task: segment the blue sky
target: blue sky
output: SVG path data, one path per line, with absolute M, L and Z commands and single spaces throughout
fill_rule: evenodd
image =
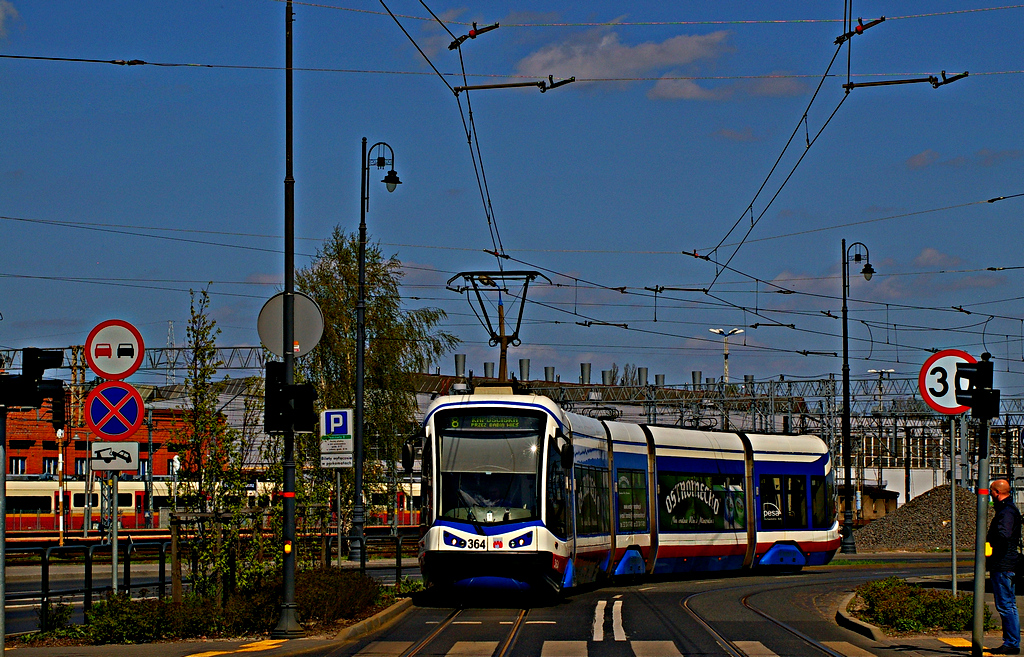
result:
M 509 359 L 531 358 L 534 378 L 550 364 L 565 382 L 577 380 L 580 362 L 592 362 L 595 382 L 612 363 L 642 365 L 676 383 L 689 383 L 691 370 L 722 376 L 722 344 L 709 327 L 745 328 L 729 342 L 731 379 L 840 376 L 841 240 L 866 243 L 877 275 L 868 283 L 853 269 L 850 308 L 851 370 L 856 378 L 875 368 L 914 377 L 933 348 L 992 351 L 1004 396 L 1024 393 L 1022 197 L 985 201 L 1024 193 L 1024 150 L 1019 106 L 1024 93 L 1023 6 L 978 2 L 854 2 L 853 17 L 888 19 L 852 39 L 835 58 L 843 3 L 507 3 L 427 5 L 456 36 L 497 21 L 501 27 L 462 44 L 463 61 L 470 85 L 575 78 L 576 82 L 541 94 L 536 88 L 481 90 L 455 95 L 448 87 L 465 84 L 451 37 L 418 1 L 381 3 L 329 0 L 295 5 L 294 44 L 297 263 L 302 267 L 335 225 L 354 231 L 359 221 L 360 138 L 390 143 L 403 184 L 391 195 L 373 178 L 367 222 L 372 237 L 404 262 L 407 305 L 443 307 L 475 373 L 497 358 L 465 300 L 443 286 L 457 272 L 498 268 L 465 128 L 470 103 L 492 212 L 509 268 L 542 270 L 556 285 L 532 287 L 518 346 Z M 0 224 L 4 246 L 0 269 L 0 348 L 81 345 L 93 325 L 115 316 L 136 323 L 149 346 L 165 346 L 169 320 L 180 345 L 188 318 L 189 290 L 209 283 L 222 346 L 257 345 L 256 317 L 264 301 L 283 287 L 284 3 L 274 0 L 91 2 L 0 0 Z M 936 88 L 926 83 L 843 90 L 849 68 L 854 83 L 970 73 L 968 78 Z M 9 57 L 144 61 L 136 66 Z

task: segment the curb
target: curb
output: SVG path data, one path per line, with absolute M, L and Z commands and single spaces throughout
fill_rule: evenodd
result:
M 396 602 L 386 609 L 369 618 L 341 630 L 332 640 L 339 642 L 353 640 L 376 631 L 396 620 L 413 606 L 413 601 L 411 597 L 407 597 Z
M 847 612 L 847 607 L 857 593 L 851 592 L 843 598 L 836 613 L 835 620 L 839 626 L 858 633 L 879 643 L 885 643 L 887 638 L 880 628 L 862 621 L 854 617 Z

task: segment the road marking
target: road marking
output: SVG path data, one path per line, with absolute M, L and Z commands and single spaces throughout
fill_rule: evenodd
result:
M 452 624 L 455 625 L 478 625 L 482 624 L 482 621 L 453 621 Z
M 965 639 L 959 638 L 940 638 L 939 640 L 951 646 L 956 647 L 972 647 L 972 642 Z
M 596 642 L 604 640 L 604 625 L 605 609 L 608 601 L 603 600 L 599 600 L 596 605 L 593 626 L 593 636 L 592 640 Z
M 387 656 L 392 657 L 400 655 L 412 646 L 414 642 L 408 641 L 376 641 L 371 643 L 358 652 L 357 655 L 376 656 Z
M 672 641 L 632 641 L 630 643 L 635 656 L 638 657 L 682 657 L 681 653 Z
M 446 654 L 448 656 L 471 657 L 491 657 L 498 645 L 498 641 L 458 641 L 454 645 Z
M 530 621 L 526 621 L 526 624 L 548 624 L 552 625 L 557 624 L 557 621 L 547 620 L 534 620 Z
M 622 594 L 618 594 L 614 596 L 613 595 L 614 599 L 618 599 L 622 598 Z
M 858 646 L 842 641 L 823 641 L 822 644 L 847 657 L 874 657 L 874 654 L 863 649 Z
M 758 641 L 735 641 L 733 644 L 749 657 L 777 657 L 776 653 L 770 650 Z
M 544 641 L 542 648 L 541 657 L 588 657 L 587 645 L 587 641 Z
M 264 640 L 256 642 L 242 645 L 235 649 L 218 651 L 209 651 L 187 655 L 187 657 L 215 657 L 223 655 L 257 652 L 274 649 L 284 644 L 287 640 Z
M 626 637 L 622 623 L 622 600 L 615 600 L 613 607 L 613 637 L 615 641 L 625 641 Z

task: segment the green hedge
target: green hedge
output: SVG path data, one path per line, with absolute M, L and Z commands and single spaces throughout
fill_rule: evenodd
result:
M 928 629 L 940 629 L 950 631 L 967 631 L 972 628 L 973 610 L 973 595 L 965 593 L 954 598 L 951 592 L 924 588 L 894 576 L 860 585 L 856 590 L 866 607 L 859 613 L 864 619 L 888 629 L 905 632 L 922 631 Z M 984 627 L 991 630 L 994 626 L 991 612 L 986 604 L 984 608 Z
M 113 596 L 94 604 L 87 614 L 85 629 L 92 644 L 135 644 L 164 639 L 184 639 L 200 637 L 252 635 L 270 632 L 276 625 L 280 616 L 281 580 L 267 579 L 257 585 L 229 596 L 219 610 L 212 599 L 189 595 L 180 603 L 154 599 L 131 599 L 124 596 Z M 300 621 L 308 625 L 333 622 L 339 619 L 356 617 L 376 605 L 382 598 L 382 589 L 377 581 L 358 572 L 328 568 L 297 573 L 295 597 Z

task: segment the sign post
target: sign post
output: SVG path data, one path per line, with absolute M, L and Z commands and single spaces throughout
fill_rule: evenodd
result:
M 919 372 L 919 390 L 924 400 L 933 410 L 946 415 L 961 415 L 970 409 L 960 404 L 956 399 L 958 377 L 956 375 L 957 365 L 961 363 L 975 363 L 976 359 L 968 353 L 954 349 L 938 351 L 927 359 Z M 952 595 L 957 596 L 956 490 L 956 476 L 955 419 L 951 418 L 950 429 L 951 533 L 951 575 Z
M 94 442 L 91 447 L 90 466 L 93 471 L 110 471 L 112 478 L 112 488 L 113 508 L 111 528 L 112 566 L 112 592 L 117 595 L 118 585 L 118 483 L 120 470 L 137 470 L 139 447 L 138 442 Z
M 140 394 L 133 386 L 122 381 L 136 372 L 142 364 L 145 348 L 143 339 L 138 329 L 126 320 L 111 319 L 100 323 L 90 331 L 85 344 L 85 357 L 90 368 L 98 375 L 108 380 L 92 390 L 86 398 L 86 424 L 93 433 L 108 440 L 122 440 L 134 434 L 144 421 L 144 404 Z M 124 470 L 138 470 L 138 442 L 92 442 L 90 458 L 90 471 L 111 471 L 112 500 L 112 519 L 110 533 L 112 552 L 112 589 L 115 595 L 118 589 L 118 487 L 119 473 Z M 149 453 L 150 467 L 153 455 Z
M 338 562 L 340 567 L 341 557 L 341 539 L 342 535 L 341 518 L 341 468 L 354 468 L 354 441 L 351 434 L 352 418 L 353 409 L 329 409 L 321 412 L 321 468 L 335 468 L 336 500 L 336 543 L 338 547 Z

